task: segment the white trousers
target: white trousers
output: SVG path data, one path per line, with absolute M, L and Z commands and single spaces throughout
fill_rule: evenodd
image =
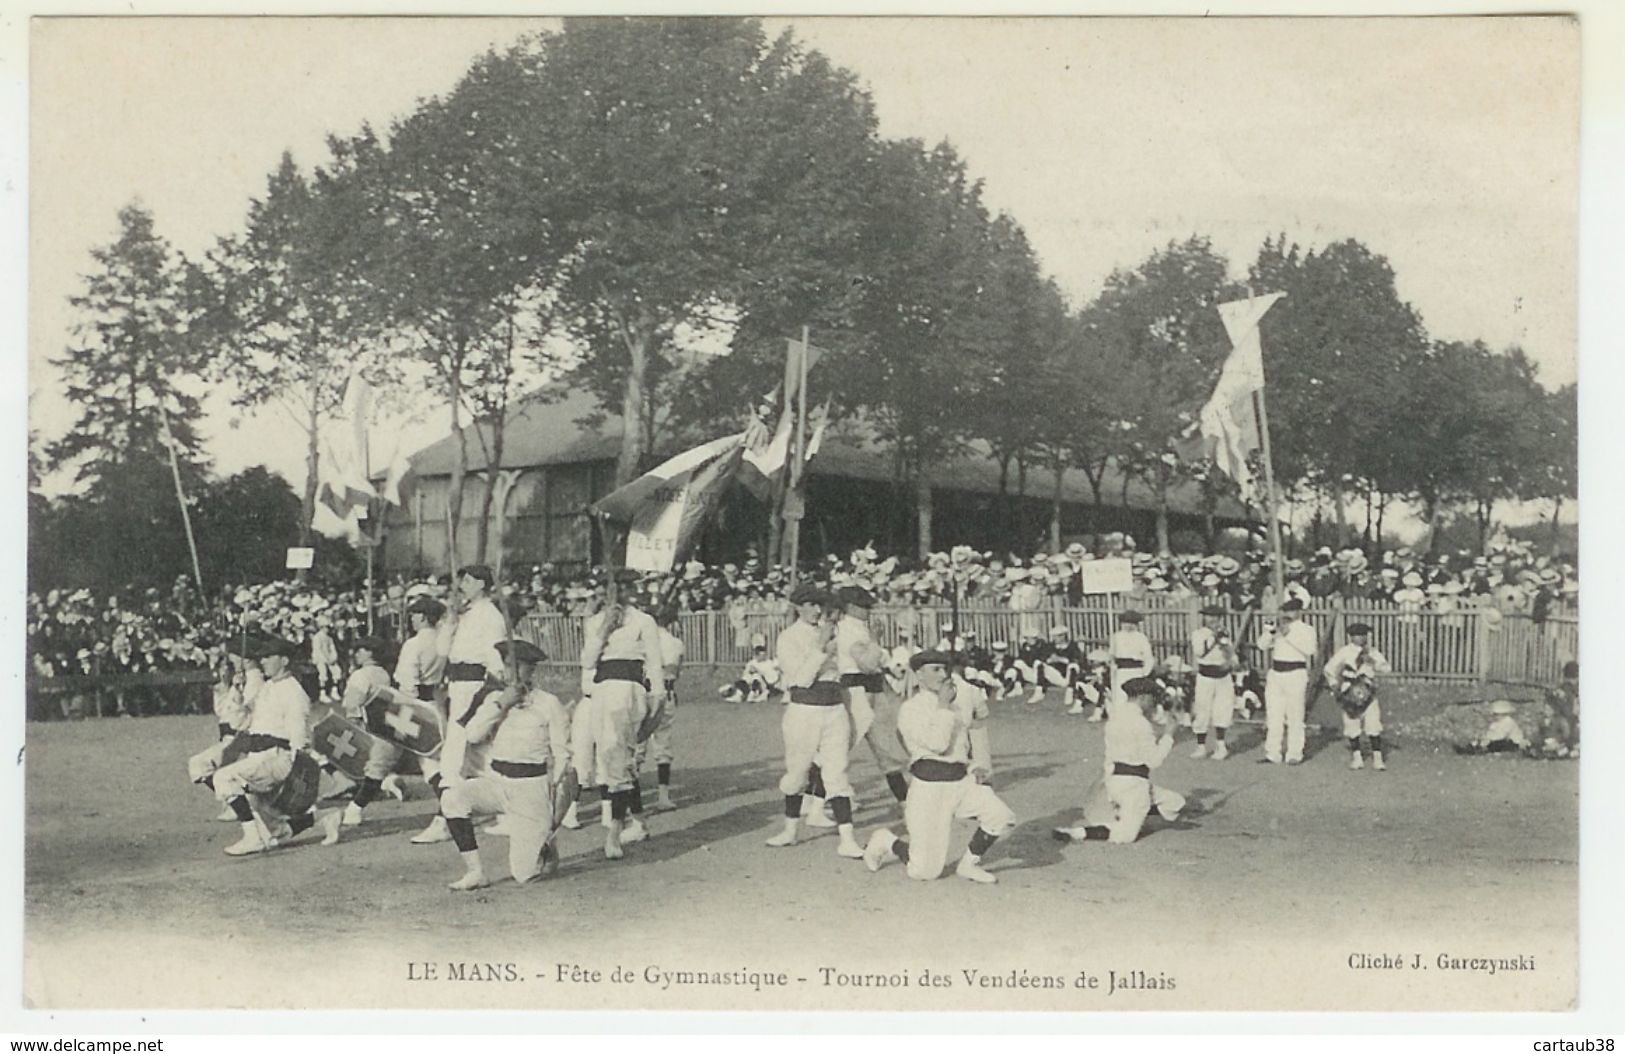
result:
M 1197 733 L 1206 733 L 1210 728 L 1227 729 L 1232 722 L 1235 705 L 1235 694 L 1233 680 L 1228 676 L 1214 678 L 1198 675 L 1195 684 L 1192 730 Z
M 469 818 L 475 815 L 502 815 L 507 817 L 511 874 L 516 881 L 524 882 L 539 874 L 541 850 L 552 830 L 550 782 L 546 776 L 515 779 L 492 773 L 460 782 L 446 790 L 441 801 L 441 812 L 448 818 Z
M 465 779 L 482 774 L 485 767 L 487 748 L 485 744 L 468 744 L 466 726 L 461 722 L 473 706 L 474 698 L 483 686 L 482 682 L 456 681 L 448 685 L 448 715 L 440 759 L 440 770 L 443 786 L 451 786 Z
M 1084 822 L 1085 826 L 1106 826 L 1110 832 L 1108 841 L 1119 844 L 1133 843 L 1139 836 L 1150 810 L 1154 807 L 1164 819 L 1173 821 L 1185 804 L 1185 798 L 1174 791 L 1155 786 L 1148 778 L 1126 775 L 1108 775 L 1096 784 L 1084 802 Z
M 908 840 L 907 872 L 910 878 L 928 880 L 939 878 L 945 868 L 955 819 L 975 820 L 980 828 L 995 836 L 1004 834 L 1015 825 L 1014 815 L 990 787 L 968 775 L 961 779 L 950 782 L 915 779 L 911 782 L 904 809 Z
M 1305 747 L 1305 717 L 1308 670 L 1276 671 L 1272 669 L 1267 675 L 1265 685 L 1265 706 L 1266 728 L 1265 753 L 1267 757 L 1278 760 L 1282 759 L 1283 735 L 1285 740 L 1285 757 L 1289 760 L 1302 760 Z
M 674 694 L 668 692 L 648 739 L 643 743 L 638 744 L 636 750 L 637 770 L 642 771 L 646 759 L 652 760 L 656 764 L 671 764 L 674 759 L 671 743 L 675 709 L 677 700 Z
M 827 798 L 851 797 L 851 788 L 848 776 L 851 724 L 846 707 L 840 705 L 818 706 L 792 702 L 786 705 L 781 727 L 785 750 L 785 774 L 779 785 L 781 793 L 787 796 L 803 794 L 806 786 L 810 768 L 815 763 L 819 766 Z
M 572 719 L 572 757 L 581 785 L 607 787 L 612 792 L 630 790 L 636 781 L 636 731 L 647 712 L 647 691 L 641 684 L 622 680 L 609 680 L 593 684 L 591 693 L 578 704 Z

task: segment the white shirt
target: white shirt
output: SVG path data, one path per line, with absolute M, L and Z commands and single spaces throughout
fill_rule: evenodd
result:
M 776 656 L 787 687 L 807 687 L 819 680 L 835 680 L 837 672 L 836 658 L 820 644 L 820 627 L 798 619 L 779 633 L 776 643 Z
M 505 665 L 495 646 L 509 638 L 506 623 L 501 613 L 488 597 L 476 598 L 458 617 L 447 653 L 447 662 L 483 665 L 491 676 L 500 679 L 506 676 Z
M 424 685 L 437 686 L 444 676 L 446 658 L 441 649 L 441 636 L 437 628 L 426 626 L 403 643 L 394 673 L 395 683 L 408 692 L 415 692 L 418 687 Z
M 660 652 L 666 681 L 675 680 L 684 659 L 686 651 L 683 641 L 664 627 L 660 627 L 659 631 L 661 647 Z
M 287 740 L 293 749 L 302 749 L 308 745 L 307 725 L 311 706 L 309 698 L 297 680 L 290 675 L 285 674 L 276 680 L 267 681 L 258 693 L 248 731 Z
M 1230 666 L 1231 659 L 1220 645 L 1220 637 L 1228 644 L 1229 638 L 1228 632 L 1216 631 L 1203 625 L 1194 632 L 1191 637 L 1193 660 L 1198 666 L 1204 665 L 1215 666 Z
M 342 700 L 342 708 L 345 714 L 353 718 L 361 715 L 373 687 L 390 687 L 390 676 L 382 667 L 375 663 L 370 663 L 353 670 L 347 680 Z
M 1279 626 L 1266 630 L 1260 638 L 1260 647 L 1269 653 L 1272 662 L 1284 662 L 1313 663 L 1318 655 L 1318 634 L 1312 625 L 1301 619 L 1295 619 L 1283 631 Z
M 835 633 L 837 670 L 841 675 L 866 672 L 861 669 L 854 656 L 853 651 L 858 645 L 865 644 L 873 647 L 874 641 L 869 625 L 864 621 L 850 615 L 843 615 L 837 623 Z
M 586 620 L 584 631 L 584 645 L 581 657 L 583 673 L 583 693 L 589 695 L 598 664 L 603 661 L 640 661 L 643 665 L 644 676 L 654 693 L 664 694 L 664 673 L 660 629 L 652 616 L 632 606 L 624 606 L 622 622 L 605 638 L 602 631 L 608 611 L 597 612 Z
M 1144 633 L 1136 628 L 1123 628 L 1113 633 L 1110 639 L 1109 648 L 1114 666 L 1121 659 L 1139 659 L 1142 668 L 1148 672 L 1156 665 L 1151 643 Z
M 1109 713 L 1104 734 L 1106 773 L 1111 774 L 1114 764 L 1141 765 L 1154 769 L 1160 766 L 1169 754 L 1173 743 L 1171 735 L 1159 737 L 1139 708 L 1131 703 L 1125 706 L 1118 706 Z
M 548 763 L 551 775 L 564 772 L 570 763 L 570 715 L 556 696 L 541 689 L 533 689 L 521 700 L 510 706 L 503 705 L 518 692 L 512 688 L 489 692 L 467 726 L 468 741 L 477 744 L 490 740 L 489 757 L 497 761 L 534 764 Z
M 935 692 L 922 689 L 900 705 L 897 721 L 898 731 L 912 762 L 925 758 L 968 764 L 970 753 L 969 729 L 973 720 L 976 698 L 963 682 L 955 681 L 955 696 L 951 704 L 944 703 Z
M 1360 657 L 1361 647 L 1353 643 L 1347 643 L 1329 658 L 1324 669 L 1324 681 L 1330 687 L 1336 688 L 1345 669 L 1349 667 L 1353 675 L 1367 674 L 1372 675 L 1390 672 L 1391 666 L 1382 653 L 1373 647 L 1365 648 L 1365 661 L 1358 669 L 1354 669 L 1354 665 Z

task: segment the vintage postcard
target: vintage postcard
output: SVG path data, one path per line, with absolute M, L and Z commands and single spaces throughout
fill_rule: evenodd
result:
M 1578 359 L 1582 22 L 1559 16 L 1411 18 L 34 18 L 28 27 L 28 470 L 21 1001 L 30 1010 L 1573 1011 L 1581 999 L 1580 622 Z

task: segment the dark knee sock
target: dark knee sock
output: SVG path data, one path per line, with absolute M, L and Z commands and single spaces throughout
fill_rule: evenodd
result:
M 1369 737 L 1370 746 L 1373 753 L 1382 753 L 1383 749 L 1383 743 L 1381 735 L 1377 734 Z
M 664 787 L 668 786 L 670 782 L 671 768 L 671 763 L 658 763 L 657 768 L 657 781 L 660 787 Z
M 611 812 L 612 819 L 616 821 L 625 821 L 631 805 L 631 791 L 615 791 L 610 794 Z
M 906 864 L 909 858 L 909 849 L 908 842 L 903 839 L 898 839 L 893 843 L 892 850 L 899 860 Z
M 314 825 L 315 819 L 314 811 L 309 811 L 298 816 L 290 818 L 289 824 L 292 834 L 296 835 L 308 829 Z
M 442 795 L 444 790 L 444 783 L 442 774 L 438 772 L 428 780 L 429 785 L 435 794 L 438 802 Z
M 852 813 L 850 797 L 845 796 L 840 796 L 829 799 L 835 820 L 838 825 L 848 825 L 852 823 Z
M 1085 827 L 1085 840 L 1108 840 L 1110 833 L 1109 827 L 1102 825 L 1092 825 Z
M 826 788 L 823 781 L 821 770 L 817 765 L 812 765 L 809 770 L 808 793 L 819 798 L 827 797 Z
M 381 780 L 370 778 L 363 779 L 352 799 L 354 804 L 363 808 L 376 798 L 381 791 Z
M 629 811 L 632 816 L 640 815 L 643 811 L 643 802 L 640 783 L 635 782 L 628 792 Z
M 229 805 L 237 819 L 241 822 L 249 822 L 254 819 L 253 812 L 245 796 L 239 796 L 230 800 Z
M 597 790 L 599 795 L 600 801 L 607 802 L 612 801 L 612 795 L 608 785 L 598 785 Z
M 895 799 L 900 802 L 905 801 L 908 793 L 908 783 L 902 771 L 887 772 L 885 779 L 889 788 Z
M 1357 754 L 1361 753 L 1360 741 L 1358 736 L 1348 737 L 1349 747 L 1352 753 Z
M 471 818 L 463 817 L 453 818 L 447 817 L 446 821 L 447 827 L 457 848 L 461 853 L 477 849 L 477 842 L 473 823 Z
M 784 798 L 784 814 L 786 818 L 795 819 L 799 819 L 801 812 L 803 796 L 799 794 L 787 795 Z
M 1207 737 L 1207 733 L 1203 732 L 1198 732 L 1196 735 L 1196 741 L 1199 746 L 1205 744 Z
M 1216 741 L 1222 743 L 1225 739 L 1226 729 L 1222 727 L 1218 727 L 1213 730 L 1213 734 Z
M 969 852 L 973 855 L 979 857 L 985 854 L 996 841 L 997 836 L 989 833 L 983 829 L 978 828 L 973 835 L 969 844 Z

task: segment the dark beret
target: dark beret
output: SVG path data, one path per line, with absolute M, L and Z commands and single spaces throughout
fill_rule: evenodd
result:
M 1157 681 L 1151 677 L 1137 677 L 1124 682 L 1121 689 L 1126 697 L 1133 698 L 1157 695 L 1160 691 L 1160 687 Z
M 836 598 L 844 605 L 849 607 L 870 608 L 875 607 L 875 599 L 869 591 L 861 587 L 855 586 L 846 586 L 836 591 Z
M 948 653 L 934 649 L 928 649 L 917 653 L 910 658 L 909 662 L 911 670 L 918 671 L 928 665 L 941 665 L 946 666 L 951 664 L 952 658 Z
M 460 574 L 481 580 L 488 588 L 494 585 L 495 579 L 494 573 L 489 566 L 481 564 L 471 564 L 460 569 Z
M 1200 609 L 1200 614 L 1206 616 L 1216 616 L 1221 617 L 1228 614 L 1228 610 L 1222 606 L 1216 605 L 1207 605 Z
M 497 651 L 505 660 L 511 657 L 516 663 L 536 663 L 544 661 L 547 657 L 544 651 L 533 643 L 520 639 L 512 639 L 500 642 L 496 646 Z
M 1137 624 L 1143 622 L 1143 616 L 1135 610 L 1130 609 L 1122 611 L 1118 616 L 1118 621 L 1125 624 Z
M 1301 600 L 1294 597 L 1288 599 L 1282 604 L 1281 609 L 1284 612 L 1300 612 L 1304 609 L 1304 605 Z
M 830 598 L 829 594 L 815 583 L 808 581 L 797 585 L 790 595 L 790 602 L 797 605 L 805 603 L 826 603 Z
M 383 639 L 375 636 L 362 636 L 353 641 L 352 650 L 367 649 L 377 656 L 388 649 L 389 643 Z
M 1368 635 L 1372 633 L 1372 627 L 1364 623 L 1352 623 L 1347 626 L 1347 633 L 1350 635 Z
M 419 613 L 425 615 L 431 622 L 436 621 L 445 614 L 446 608 L 444 604 L 435 598 L 427 596 L 418 596 L 407 607 L 408 613 Z

